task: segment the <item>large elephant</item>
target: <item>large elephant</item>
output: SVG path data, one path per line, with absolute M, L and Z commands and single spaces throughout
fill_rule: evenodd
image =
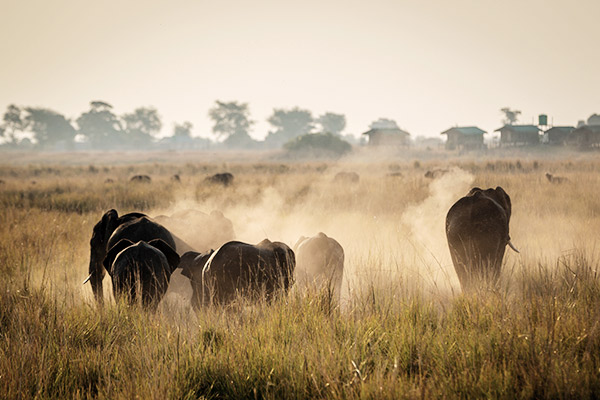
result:
M 154 239 L 161 239 L 178 252 L 188 251 L 192 249 L 182 241 L 175 237 L 165 228 L 161 225 L 149 219 L 145 214 L 139 213 L 131 213 L 123 215 L 119 217 L 116 210 L 112 209 L 105 213 L 99 222 L 94 226 L 92 237 L 90 241 L 90 252 L 89 275 L 85 282 L 90 281 L 95 298 L 99 302 L 103 302 L 103 287 L 102 283 L 105 273 L 103 262 L 109 249 L 111 248 L 122 239 L 127 239 L 134 243 L 140 241 L 144 241 L 148 242 Z
M 182 274 L 190 279 L 193 290 L 192 305 L 198 309 L 203 305 L 214 304 L 227 305 L 239 295 L 255 300 L 264 294 L 268 301 L 280 290 L 287 292 L 293 282 L 293 273 L 295 266 L 295 258 L 294 253 L 286 244 L 279 242 L 272 242 L 266 239 L 256 245 L 233 241 L 226 243 L 216 250 L 204 253 L 188 252 L 181 257 L 180 265 L 183 269 Z
M 446 219 L 446 234 L 453 263 L 463 291 L 468 291 L 482 284 L 495 285 L 499 278 L 502 262 L 507 244 L 516 251 L 510 240 L 509 231 L 509 225 L 511 214 L 511 201 L 509 195 L 500 187 L 485 190 L 475 187 L 464 197 L 458 200 L 449 210 Z
M 344 267 L 344 251 L 341 245 L 334 239 L 321 232 L 310 238 L 302 237 L 299 239 L 293 249 L 296 256 L 295 283 L 298 287 L 303 288 L 314 286 L 318 289 L 325 287 L 329 288 L 332 292 L 336 300 L 339 302 L 341 291 Z
M 171 274 L 179 265 L 180 257 L 171 246 L 161 239 L 155 239 L 148 242 L 142 241 L 135 243 L 127 239 L 122 239 L 110 248 L 103 262 L 105 268 L 111 276 L 114 296 L 116 300 L 124 298 L 131 304 L 137 303 L 138 286 L 140 291 L 142 305 L 146 308 L 154 310 L 167 291 Z

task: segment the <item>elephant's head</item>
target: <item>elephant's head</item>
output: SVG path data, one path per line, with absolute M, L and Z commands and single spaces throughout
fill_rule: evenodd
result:
M 104 214 L 99 222 L 94 227 L 92 237 L 90 241 L 90 253 L 89 276 L 85 282 L 90 281 L 95 296 L 98 301 L 102 301 L 102 280 L 104 275 L 103 266 L 103 261 L 106 255 L 107 249 L 107 244 L 110 237 L 119 224 L 117 210 L 111 209 Z
M 507 217 L 507 221 L 510 221 L 512 207 L 511 202 L 509 195 L 505 192 L 503 188 L 498 186 L 494 189 L 490 188 L 485 190 L 475 187 L 471 189 L 467 196 L 483 196 L 491 199 L 498 203 L 505 212 Z

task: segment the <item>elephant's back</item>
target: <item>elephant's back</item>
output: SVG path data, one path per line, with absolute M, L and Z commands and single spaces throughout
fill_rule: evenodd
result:
M 159 250 L 151 246 L 144 242 L 140 242 L 125 249 L 118 254 L 113 263 L 113 270 L 115 274 L 122 274 L 129 271 L 139 273 L 141 277 L 154 275 L 169 268 L 168 262 L 166 256 Z
M 508 221 L 506 213 L 502 207 L 494 200 L 483 196 L 468 196 L 460 199 L 451 207 L 446 216 L 446 232 L 449 238 L 453 236 L 476 235 L 508 230 Z
M 161 239 L 174 249 L 176 249 L 176 244 L 171 234 L 168 229 L 144 216 L 145 217 L 136 218 L 121 225 L 114 231 L 109 240 L 107 248 L 109 249 L 121 239 L 127 239 L 135 243 L 141 241 L 148 242 L 154 239 Z

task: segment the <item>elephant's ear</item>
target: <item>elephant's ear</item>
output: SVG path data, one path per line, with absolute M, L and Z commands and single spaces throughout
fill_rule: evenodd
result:
M 482 189 L 478 187 L 473 187 L 469 192 L 467 195 L 468 196 L 473 196 L 475 193 L 482 192 Z
M 153 247 L 161 251 L 165 256 L 171 268 L 170 271 L 172 274 L 179 265 L 180 261 L 180 257 L 173 248 L 161 239 L 154 239 L 150 241 L 149 240 L 148 244 Z
M 110 275 L 112 273 L 112 265 L 115 259 L 120 252 L 134 244 L 133 242 L 127 239 L 122 239 L 114 245 L 107 253 L 103 261 L 103 265 Z
M 104 214 L 99 222 L 94 226 L 93 231 L 92 237 L 90 243 L 93 247 L 99 246 L 106 245 L 108 239 L 114 230 L 110 230 L 111 226 L 115 223 L 118 218 L 118 214 L 116 210 L 112 209 Z
M 214 252 L 214 250 L 212 249 L 206 253 L 188 252 L 183 255 L 181 259 L 180 265 L 183 269 L 182 270 L 182 275 L 187 277 L 192 281 L 194 281 L 194 277 L 201 277 L 204 268 L 206 263 Z
M 512 207 L 511 202 L 509 195 L 505 192 L 503 188 L 499 186 L 497 186 L 495 190 L 496 190 L 497 196 L 500 203 L 507 213 L 508 219 L 510 219 Z
M 302 243 L 307 239 L 305 236 L 301 236 L 297 241 L 293 247 L 293 251 L 297 251 Z

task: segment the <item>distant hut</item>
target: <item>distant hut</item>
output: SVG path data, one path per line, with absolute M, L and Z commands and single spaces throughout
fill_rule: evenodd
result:
M 369 146 L 408 146 L 410 142 L 410 134 L 402 129 L 398 128 L 386 127 L 388 128 L 373 128 L 368 131 L 363 133 L 363 135 L 367 135 L 369 138 Z
M 506 125 L 500 128 L 495 131 L 501 133 L 500 142 L 500 146 L 513 146 L 534 145 L 540 143 L 539 127 L 534 125 Z
M 585 125 L 572 130 L 569 134 L 567 139 L 567 143 L 571 146 L 577 147 L 583 149 L 600 148 L 600 125 Z
M 575 128 L 571 126 L 564 126 L 560 127 L 556 126 L 545 131 L 544 134 L 543 142 L 552 145 L 564 145 L 569 135 Z
M 479 128 L 471 126 L 472 127 L 453 127 L 441 133 L 443 135 L 447 135 L 446 148 L 447 150 L 462 149 L 467 150 L 485 148 L 483 135 L 487 132 Z

